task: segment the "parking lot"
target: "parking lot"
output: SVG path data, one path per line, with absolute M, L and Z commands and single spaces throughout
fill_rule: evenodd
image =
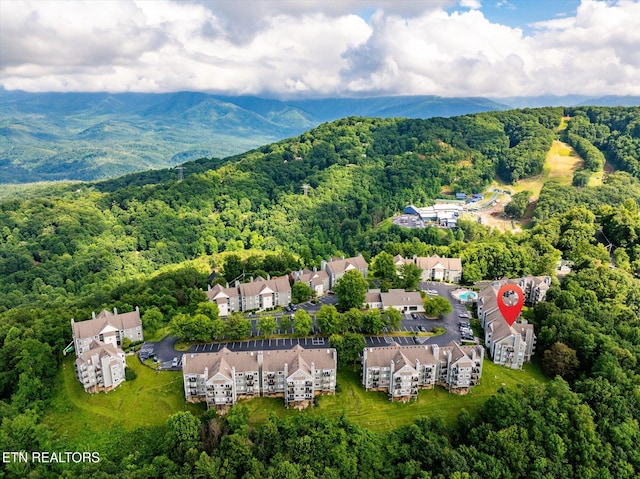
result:
M 434 344 L 444 346 L 453 341 L 475 341 L 470 325 L 471 315 L 463 304 L 451 297 L 451 292 L 458 286 L 435 282 L 420 283 L 421 290 L 428 291 L 430 296 L 440 295 L 452 303 L 453 311 L 440 319 L 428 319 L 424 313 L 403 313 L 400 329 L 401 332 L 410 333 L 406 336 L 383 335 L 379 336 L 365 336 L 366 347 L 382 347 L 394 342 L 401 345 Z M 308 348 L 322 348 L 329 347 L 328 338 L 319 337 L 266 339 L 257 337 L 256 325 L 257 319 L 251 317 L 254 338 L 249 340 L 202 344 L 190 346 L 189 353 L 201 353 L 216 352 L 225 347 L 234 351 L 247 351 L 289 349 L 296 345 Z M 154 356 L 162 369 L 181 370 L 181 360 L 183 352 L 174 350 L 175 337 L 168 337 L 157 343 L 144 343 L 140 350 L 141 361 Z M 315 312 L 323 304 L 334 304 L 335 296 L 329 295 L 327 300 L 317 304 L 306 303 L 298 306 L 310 312 L 315 324 Z M 434 337 L 418 336 L 418 333 L 430 331 L 435 327 L 445 327 L 445 333 Z M 278 322 L 283 313 L 274 313 Z
M 262 339 L 256 339 L 241 341 L 233 341 L 220 343 L 200 344 L 192 346 L 188 351 L 190 353 L 203 353 L 216 352 L 225 347 L 231 350 L 236 351 L 268 350 L 289 349 L 297 345 L 307 348 L 316 347 L 328 347 L 328 338 L 314 337 L 312 338 L 296 338 Z

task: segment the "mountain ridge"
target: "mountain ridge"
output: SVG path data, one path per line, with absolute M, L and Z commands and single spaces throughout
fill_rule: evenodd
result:
M 0 89 L 0 183 L 26 183 L 61 179 L 91 181 L 144 170 L 170 167 L 203 157 L 224 158 L 300 134 L 323 123 L 351 116 L 389 118 L 418 118 L 447 117 L 524 107 L 588 104 L 640 104 L 640 97 L 618 97 L 552 96 L 493 99 L 479 97 L 453 98 L 421 96 L 346 97 L 290 100 L 249 96 L 227 96 L 200 92 L 150 93 L 62 93 L 58 92 L 38 93 Z
M 427 118 L 435 116 L 456 116 L 469 113 L 506 109 L 504 105 L 485 99 L 451 99 L 425 96 L 415 97 L 339 98 L 316 100 L 289 101 L 248 96 L 235 97 L 197 92 L 182 92 L 158 94 L 134 93 L 34 93 L 0 90 L 0 183 L 16 183 L 64 179 L 75 180 L 93 180 L 112 177 L 115 170 L 122 174 L 149 169 L 168 167 L 203 156 L 226 157 L 300 134 L 322 123 L 347 116 Z M 43 140 L 47 142 L 45 152 L 42 147 Z

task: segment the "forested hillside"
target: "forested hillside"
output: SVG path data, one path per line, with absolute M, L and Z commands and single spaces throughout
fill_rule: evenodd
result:
M 638 159 L 640 108 L 543 108 L 420 120 L 346 118 L 235 157 L 186 163 L 182 182 L 174 172 L 148 172 L 99 183 L 55 187 L 32 199 L 0 203 L 0 442 L 6 450 L 66 450 L 81 446 L 102 451 L 100 464 L 29 465 L 34 476 L 114 477 L 520 477 L 631 478 L 640 475 L 640 235 Z M 260 425 L 248 425 L 247 411 L 240 407 L 224 419 L 208 412 L 199 418 L 186 411 L 170 417 L 165 425 L 126 431 L 116 428 L 101 435 L 54 437 L 43 417 L 50 413 L 52 389 L 62 358 L 61 351 L 70 339 L 70 318 L 84 319 L 103 307 L 129 311 L 139 305 L 146 329 L 164 326 L 178 313 L 194 313 L 213 267 L 220 281 L 233 279 L 238 267 L 250 274 L 282 274 L 339 253 L 373 256 L 383 251 L 404 256 L 438 254 L 462 258 L 465 282 L 531 274 L 552 274 L 559 258 L 574 261 L 574 272 L 548 292 L 548 300 L 526 313 L 538 332 L 537 355 L 552 380 L 549 384 L 499 392 L 472 414 L 462 409 L 455 424 L 417 418 L 413 426 L 376 434 L 353 424 L 348 418 L 271 417 Z M 558 137 L 570 141 L 585 159 L 585 171 L 602 169 L 605 159 L 618 172 L 608 173 L 600 186 L 545 184 L 530 224 L 521 234 L 501 233 L 474 222 L 460 220 L 457 231 L 432 228 L 408 231 L 383 221 L 406 204 L 422 205 L 454 191 L 479 192 L 498 178 L 508 183 L 540 173 L 552 141 Z M 0 472 L 7 477 L 24 477 L 26 471 L 13 463 Z M 566 130 L 556 131 L 563 117 L 570 117 Z
M 206 156 L 224 157 L 303 132 L 323 122 L 349 116 L 426 118 L 504 109 L 504 105 L 482 98 L 445 98 L 426 96 L 413 96 L 366 98 L 334 98 L 303 101 L 284 101 L 247 96 L 222 96 L 196 92 L 182 92 L 158 94 L 134 93 L 33 93 L 0 89 L 0 183 L 24 183 L 59 180 L 93 180 L 119 176 L 130 172 L 169 167 Z

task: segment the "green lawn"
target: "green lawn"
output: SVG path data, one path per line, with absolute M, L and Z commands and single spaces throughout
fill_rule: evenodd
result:
M 118 426 L 130 431 L 138 426 L 163 425 L 169 415 L 182 410 L 189 410 L 198 415 L 205 411 L 205 405 L 185 404 L 181 373 L 165 371 L 156 372 L 141 364 L 136 357 L 129 356 L 126 363 L 138 374 L 135 380 L 126 382 L 110 393 L 87 394 L 75 378 L 73 370 L 73 357 L 65 358 L 57 379 L 56 392 L 45 420 L 56 436 L 81 442 Z M 319 397 L 318 406 L 302 412 L 285 409 L 282 398 L 264 398 L 242 401 L 250 410 L 250 423 L 257 424 L 264 422 L 272 411 L 280 417 L 302 414 L 325 414 L 333 418 L 344 414 L 357 424 L 373 431 L 382 432 L 410 424 L 419 416 L 441 416 L 448 424 L 452 424 L 460 410 L 464 408 L 474 414 L 481 404 L 502 386 L 512 388 L 522 384 L 547 381 L 537 365 L 527 364 L 524 371 L 509 370 L 484 360 L 481 383 L 465 396 L 452 395 L 440 387 L 430 390 L 421 390 L 417 401 L 408 403 L 391 403 L 384 392 L 365 392 L 360 383 L 359 372 L 349 368 L 340 370 L 338 374 L 339 392 L 332 396 Z
M 75 377 L 73 362 L 75 357 L 70 356 L 64 359 L 56 381 L 55 392 L 45 420 L 58 437 L 77 437 L 109 429 L 118 425 L 129 431 L 137 427 L 164 424 L 168 416 L 176 412 L 187 409 L 197 414 L 203 413 L 205 405 L 186 405 L 184 397 L 182 375 L 178 372 L 161 371 L 157 372 L 141 364 L 135 356 L 127 356 L 127 366 L 136 372 L 137 376 L 133 381 L 126 381 L 113 391 L 106 393 L 98 393 L 93 395 L 86 393 Z
M 418 416 L 441 416 L 449 425 L 454 422 L 460 410 L 464 408 L 474 414 L 484 401 L 494 394 L 502 386 L 514 388 L 521 384 L 548 382 L 537 365 L 527 364 L 523 371 L 512 370 L 498 366 L 486 359 L 483 364 L 483 374 L 479 385 L 472 389 L 470 393 L 464 396 L 452 394 L 440 387 L 429 390 L 420 390 L 417 401 L 408 403 L 390 402 L 386 394 L 379 392 L 366 392 L 360 384 L 359 373 L 349 369 L 340 370 L 338 374 L 339 393 L 334 396 L 324 396 L 320 398 L 318 406 L 307 410 L 302 414 L 326 414 L 334 418 L 344 413 L 348 418 L 359 425 L 376 432 L 383 432 L 413 423 Z M 255 424 L 263 422 L 273 410 L 279 417 L 299 414 L 294 410 L 285 410 L 282 398 L 258 398 L 244 403 L 250 409 L 250 421 Z

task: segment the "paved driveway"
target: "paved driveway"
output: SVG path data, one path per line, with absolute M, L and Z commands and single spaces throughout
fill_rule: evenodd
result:
M 157 359 L 160 368 L 164 370 L 181 370 L 181 357 L 183 353 L 175 350 L 174 346 L 179 337 L 175 336 L 168 336 L 158 342 L 145 342 L 141 347 L 139 352 L 143 352 L 147 357 L 155 355 Z M 179 359 L 177 365 L 173 367 L 173 359 L 175 358 Z
M 459 328 L 459 314 L 467 311 L 465 306 L 451 296 L 451 291 L 455 290 L 458 286 L 435 282 L 419 283 L 422 290 L 428 289 L 437 291 L 439 295 L 446 298 L 453 305 L 453 312 L 437 320 L 427 319 L 423 314 L 417 313 L 415 317 L 404 315 L 401 324 L 401 329 L 406 332 L 419 332 L 421 326 L 429 331 L 434 327 L 444 327 L 447 331 L 440 336 L 432 337 L 404 336 L 365 336 L 365 343 L 367 347 L 382 347 L 394 342 L 401 345 L 434 344 L 445 346 L 452 341 L 461 342 L 461 336 Z M 298 344 L 306 348 L 329 348 L 328 338 L 314 337 L 305 338 L 265 339 L 257 337 L 249 340 L 199 344 L 191 346 L 187 353 L 195 353 L 216 352 L 225 347 L 233 351 L 247 351 L 289 349 Z M 182 352 L 174 350 L 174 345 L 178 338 L 174 336 L 168 336 L 159 342 L 147 342 L 142 346 L 141 351 L 145 351 L 149 354 L 155 354 L 162 368 L 166 370 L 180 370 Z M 252 317 L 253 329 L 252 335 L 256 335 L 255 324 L 257 320 Z M 172 362 L 174 358 L 178 358 L 178 365 L 173 367 Z M 282 313 L 273 314 L 278 321 Z

